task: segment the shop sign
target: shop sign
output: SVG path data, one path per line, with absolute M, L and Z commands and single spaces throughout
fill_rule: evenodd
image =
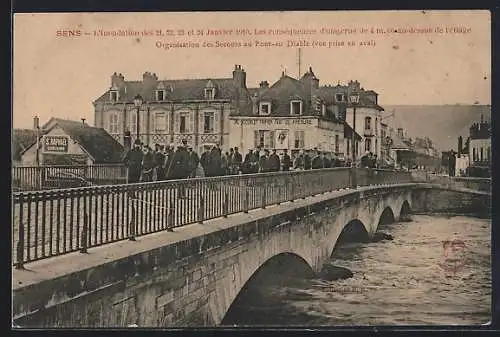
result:
M 239 125 L 246 126 L 244 125 L 265 126 L 280 126 L 301 125 L 308 125 L 312 126 L 316 119 L 308 118 L 284 118 L 280 119 L 272 118 L 254 118 L 250 119 L 233 119 L 235 125 Z
M 44 152 L 68 153 L 69 136 L 51 136 L 45 135 L 43 141 L 43 148 Z

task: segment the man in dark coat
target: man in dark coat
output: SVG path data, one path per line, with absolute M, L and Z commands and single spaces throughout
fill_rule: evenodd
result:
M 222 163 L 221 156 L 221 152 L 217 145 L 213 147 L 212 148 L 208 155 L 207 166 L 206 176 L 211 177 L 217 176 L 220 174 Z
M 142 181 L 145 182 L 149 182 L 153 181 L 153 171 L 155 164 L 154 160 L 154 156 L 149 145 L 144 145 L 143 150 L 144 156 L 143 154 L 142 167 Z
M 330 158 L 330 154 L 326 152 L 324 154 L 324 160 L 323 158 L 324 164 L 324 168 L 329 168 L 333 167 L 332 162 L 332 160 Z
M 311 168 L 314 169 L 319 169 L 323 168 L 324 162 L 323 163 L 322 153 L 318 151 L 316 151 L 316 154 L 313 159 L 311 164 Z
M 276 153 L 276 149 L 274 149 L 273 148 L 272 153 L 269 157 L 268 162 L 269 172 L 276 172 L 280 171 L 281 164 L 280 163 L 280 159 L 278 155 Z
M 128 168 L 128 183 L 137 183 L 140 181 L 142 166 L 143 153 L 141 149 L 141 141 L 137 138 L 134 143 L 134 147 L 126 153 L 123 162 Z
M 287 149 L 284 149 L 284 151 L 282 159 L 282 167 L 283 171 L 289 171 L 290 168 L 292 164 L 291 159 L 288 153 Z
M 175 151 L 173 144 L 167 145 L 164 154 L 164 162 L 163 166 L 164 174 L 164 178 L 165 180 L 172 179 L 172 166 L 173 158 Z
M 188 165 L 190 172 L 189 177 L 194 178 L 196 175 L 196 170 L 200 161 L 200 160 L 197 153 L 195 152 L 191 146 L 188 147 L 189 161 L 189 165 Z
M 301 150 L 298 155 L 294 160 L 293 165 L 294 170 L 304 170 L 304 156 L 305 158 L 303 151 Z
M 269 150 L 265 149 L 264 152 L 264 153 L 259 159 L 259 173 L 264 173 L 269 172 L 270 169 L 269 164 Z
M 187 179 L 190 173 L 189 168 L 190 157 L 186 148 L 187 146 L 187 141 L 182 139 L 182 144 L 178 146 L 176 151 L 173 156 L 172 165 L 172 179 Z M 179 186 L 179 198 L 185 198 L 185 183 L 181 183 Z
M 251 167 L 251 162 L 253 155 L 253 150 L 251 149 L 249 149 L 247 154 L 245 156 L 241 169 L 243 174 L 248 174 L 252 172 Z
M 234 148 L 233 161 L 233 174 L 239 174 L 239 173 L 241 169 L 242 160 L 242 156 L 240 152 L 239 154 L 239 150 L 238 147 L 236 147 Z
M 163 146 L 159 145 L 160 144 L 155 144 L 154 161 L 155 168 L 156 172 L 156 181 L 160 181 L 164 180 L 164 171 L 163 166 L 165 159 L 164 151 L 163 150 Z
M 312 166 L 311 160 L 311 156 L 309 154 L 310 151 L 308 150 L 306 150 L 304 154 L 304 169 L 306 170 L 310 170 Z

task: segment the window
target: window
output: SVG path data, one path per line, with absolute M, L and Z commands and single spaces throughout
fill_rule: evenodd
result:
M 114 90 L 112 91 L 110 91 L 110 100 L 113 101 L 118 101 L 118 91 Z
M 271 110 L 271 103 L 267 102 L 261 102 L 259 108 L 259 113 L 262 115 L 266 115 L 270 114 Z
M 187 133 L 187 116 L 185 115 L 181 115 L 180 118 L 179 132 L 182 133 Z
M 374 152 L 377 153 L 378 151 L 378 139 L 375 139 L 375 145 Z
M 339 135 L 335 135 L 335 153 L 339 153 Z
M 274 148 L 274 131 L 266 130 L 256 130 L 254 133 L 254 143 L 255 147 L 261 147 L 265 148 L 270 149 Z
M 480 150 L 480 160 L 482 163 L 483 159 L 483 147 L 481 147 Z
M 166 118 L 166 114 L 163 112 L 157 112 L 155 115 L 154 123 L 155 133 L 162 133 L 166 132 L 167 128 Z
M 374 130 L 375 128 L 375 134 L 378 130 L 378 118 L 376 118 L 375 121 Z
M 349 155 L 351 154 L 350 142 L 350 138 L 346 138 L 346 154 Z
M 321 106 L 321 111 L 323 116 L 326 116 L 326 106 L 327 105 L 323 104 Z
M 112 134 L 116 134 L 120 133 L 119 130 L 119 121 L 118 114 L 116 113 L 111 113 L 109 116 L 109 133 Z
M 163 90 L 157 90 L 156 95 L 157 102 L 158 101 L 163 101 L 165 98 L 165 91 Z
M 371 117 L 365 117 L 365 130 L 371 130 Z
M 336 93 L 335 98 L 337 102 L 341 102 L 344 101 L 344 95 L 342 94 L 337 94 Z
M 366 140 L 365 138 L 365 151 L 371 151 L 371 139 L 367 138 Z
M 301 130 L 297 131 L 295 131 L 294 138 L 294 148 L 304 148 L 305 146 L 305 132 Z
M 215 117 L 213 112 L 205 112 L 204 115 L 203 128 L 203 132 L 206 133 L 214 133 L 214 131 Z
M 205 88 L 205 99 L 210 100 L 214 99 L 215 95 L 215 89 L 213 88 Z
M 290 111 L 291 115 L 301 115 L 302 113 L 302 101 L 291 101 L 290 104 Z
M 487 147 L 487 161 L 489 162 L 491 160 L 490 155 L 491 155 L 490 152 L 491 152 L 490 147 Z
M 477 157 L 476 148 L 473 148 L 473 160 L 474 162 L 477 161 Z

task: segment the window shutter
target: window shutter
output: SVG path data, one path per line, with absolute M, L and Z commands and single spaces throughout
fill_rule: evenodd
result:
M 258 130 L 254 130 L 254 148 L 257 148 L 259 144 L 259 132 Z
M 270 134 L 271 139 L 270 140 L 270 147 L 273 148 L 275 147 L 275 131 L 271 131 Z
M 204 120 L 205 112 L 201 111 L 199 112 L 198 121 L 198 129 L 200 134 L 205 132 L 204 127 Z
M 174 133 L 180 133 L 180 113 L 176 112 L 174 115 Z
M 188 115 L 188 122 L 189 128 L 188 133 L 193 133 L 194 131 L 194 119 L 193 112 L 189 112 Z
M 220 131 L 220 112 L 216 111 L 215 113 L 214 111 L 214 133 L 219 133 Z

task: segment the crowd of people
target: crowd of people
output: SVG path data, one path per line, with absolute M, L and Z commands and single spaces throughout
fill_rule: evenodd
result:
M 212 177 L 228 175 L 304 170 L 351 166 L 350 161 L 342 161 L 332 153 L 321 151 L 316 148 L 309 150 L 301 150 L 293 156 L 285 149 L 279 156 L 275 148 L 271 150 L 258 147 L 250 150 L 243 156 L 239 151 L 238 147 L 231 148 L 225 153 L 217 143 L 211 148 L 206 150 L 199 156 L 184 139 L 179 146 L 155 144 L 154 150 L 148 145 L 136 140 L 132 149 L 126 153 L 123 162 L 128 168 L 128 183 L 159 181 L 200 177 Z M 361 167 L 376 168 L 377 156 L 367 153 L 360 158 Z

